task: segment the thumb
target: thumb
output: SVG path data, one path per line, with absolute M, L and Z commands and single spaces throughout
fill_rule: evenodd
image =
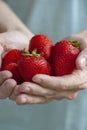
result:
M 78 69 L 82 69 L 86 67 L 87 65 L 87 48 L 85 49 L 82 51 L 81 51 L 76 60 L 76 66 Z

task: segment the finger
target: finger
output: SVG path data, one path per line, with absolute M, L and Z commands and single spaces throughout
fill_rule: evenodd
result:
M 58 77 L 51 76 L 39 74 L 40 75 L 35 75 L 32 80 L 36 83 L 37 83 L 42 86 L 48 88 L 58 90 L 79 90 L 84 89 L 84 83 L 86 82 L 87 78 L 86 79 L 87 71 L 87 70 L 75 70 L 72 74 Z
M 0 84 L 4 83 L 2 82 L 5 81 L 7 79 L 12 77 L 12 73 L 11 72 L 6 70 L 7 71 L 0 71 Z
M 76 35 L 71 35 L 64 38 L 64 39 L 74 41 L 78 41 L 80 46 L 80 49 L 81 51 L 86 49 L 87 47 L 87 39 L 86 37 L 85 39 L 83 34 L 79 35 L 80 34 L 74 34 Z M 87 34 L 86 33 L 86 35 L 87 35 Z
M 47 98 L 54 100 L 53 99 L 59 100 L 64 99 L 72 100 L 76 98 L 78 93 L 75 91 L 61 91 L 59 92 L 52 97 L 51 96 L 47 96 Z
M 14 89 L 9 97 L 9 99 L 14 100 L 15 100 L 19 93 L 18 88 L 19 90 L 20 85 L 16 85 Z
M 81 51 L 76 60 L 76 65 L 78 69 L 82 69 L 86 67 L 87 65 L 87 48 L 86 48 L 82 51 Z
M 0 87 L 0 99 L 3 99 L 9 97 L 13 90 L 16 85 L 16 81 L 12 79 L 7 79 L 7 81 L 6 79 Z
M 44 97 L 38 96 L 28 95 L 24 94 L 20 94 L 16 99 L 16 103 L 19 105 L 30 104 L 41 104 L 48 103 L 50 100 Z
M 71 41 L 77 41 L 81 43 L 82 41 L 81 42 L 82 38 L 77 34 L 72 34 L 68 36 L 63 38 L 63 39 Z
M 37 84 L 28 82 L 24 82 L 21 86 L 20 84 L 19 91 L 20 93 L 24 93 L 29 94 L 43 96 L 53 96 L 57 93 L 55 92 L 57 91 L 46 88 L 44 88 Z
M 81 51 L 85 49 L 86 47 L 87 49 L 87 39 L 85 38 L 84 37 L 81 33 L 81 35 L 79 34 L 73 34 L 75 35 L 71 35 L 64 38 L 64 39 L 72 41 L 78 41 L 80 46 L 80 49 Z
M 19 88 L 18 88 L 20 93 L 25 93 L 29 95 L 43 96 L 50 99 L 58 99 L 59 100 L 64 98 L 69 99 L 74 99 L 77 95 L 76 90 L 75 92 L 73 91 L 65 91 L 67 90 L 63 91 L 57 91 L 45 88 L 43 88 L 40 86 L 36 84 L 32 83 L 25 82 L 24 84 L 23 82 L 22 86 L 21 84 Z

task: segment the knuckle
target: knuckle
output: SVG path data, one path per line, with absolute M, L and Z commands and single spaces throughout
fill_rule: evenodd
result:
M 8 79 L 5 81 L 5 85 L 9 85 L 11 81 L 12 80 Z
M 12 76 L 11 72 L 7 71 L 1 71 L 0 74 L 0 84 L 4 83 L 2 82 L 4 81 Z
M 12 79 L 7 79 L 6 81 L 5 79 L 4 85 L 7 86 L 15 86 L 16 85 L 16 81 Z
M 0 74 L 0 78 L 4 79 L 8 78 L 7 77 L 6 71 L 1 71 Z

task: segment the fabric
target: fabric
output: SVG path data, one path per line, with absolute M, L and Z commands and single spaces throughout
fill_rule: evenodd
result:
M 0 103 L 0 130 L 87 130 L 87 90 L 86 90 L 79 92 L 79 94 L 75 100 L 71 101 L 68 100 L 54 101 L 48 104 L 40 105 L 35 105 L 17 106 L 14 102 L 7 100 L 1 100 Z M 44 33 L 48 35 L 53 41 L 55 43 L 59 40 L 66 36 L 71 34 L 76 33 L 87 28 L 87 0 L 7 0 L 8 3 L 14 11 L 19 17 L 34 34 L 39 33 Z

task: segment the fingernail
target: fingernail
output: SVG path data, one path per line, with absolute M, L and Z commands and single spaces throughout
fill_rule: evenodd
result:
M 21 103 L 23 104 L 27 102 L 27 98 L 26 97 L 22 97 Z
M 41 83 L 42 81 L 42 79 L 38 77 L 33 77 L 33 79 L 32 80 L 37 83 Z
M 82 68 L 86 67 L 87 63 L 87 61 L 86 57 L 82 57 L 80 61 L 81 66 Z

